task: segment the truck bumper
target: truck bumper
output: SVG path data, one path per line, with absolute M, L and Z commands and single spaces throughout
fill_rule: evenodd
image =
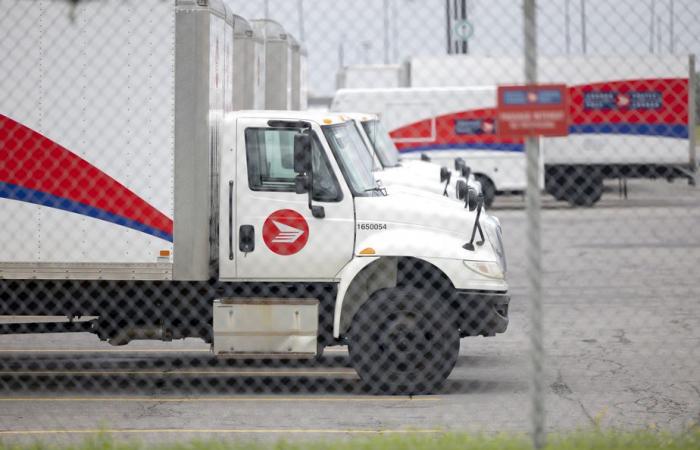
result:
M 461 337 L 472 336 L 493 336 L 498 333 L 502 333 L 506 331 L 509 322 L 508 311 L 510 296 L 504 292 L 495 292 L 475 291 L 457 290 L 453 305 L 458 312 L 458 323 Z

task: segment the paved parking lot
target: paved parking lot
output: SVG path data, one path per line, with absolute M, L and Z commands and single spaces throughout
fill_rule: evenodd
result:
M 525 215 L 520 198 L 498 199 L 492 212 L 502 219 L 509 259 L 509 273 L 512 298 L 510 329 L 503 336 L 463 339 L 459 362 L 443 392 L 433 396 L 407 397 L 367 396 L 349 365 L 345 348 L 331 349 L 321 362 L 298 362 L 288 365 L 219 361 L 211 357 L 207 346 L 197 341 L 166 343 L 141 341 L 122 347 L 111 347 L 89 334 L 25 336 L 0 336 L 0 438 L 54 438 L 57 431 L 64 440 L 103 428 L 141 439 L 171 439 L 215 433 L 260 439 L 306 436 L 332 436 L 384 432 L 433 432 L 437 430 L 526 431 L 529 424 L 528 310 L 525 271 Z M 543 220 L 547 398 L 548 428 L 562 430 L 599 424 L 629 428 L 657 426 L 676 430 L 700 420 L 700 190 L 681 183 L 630 182 L 628 200 L 620 199 L 612 182 L 600 205 L 591 209 L 577 209 L 546 199 Z

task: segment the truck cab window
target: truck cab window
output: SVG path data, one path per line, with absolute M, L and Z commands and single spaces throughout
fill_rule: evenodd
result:
M 295 174 L 293 167 L 294 136 L 299 130 L 284 128 L 248 128 L 245 132 L 246 151 L 249 188 L 255 191 L 272 191 L 295 192 Z M 342 197 L 338 183 L 316 137 L 312 141 L 312 154 L 314 194 L 314 199 L 318 201 L 339 201 Z

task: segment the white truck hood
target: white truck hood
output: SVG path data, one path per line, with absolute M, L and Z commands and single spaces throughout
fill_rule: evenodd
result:
M 389 191 L 389 195 L 378 197 L 357 197 L 355 201 L 357 228 L 356 251 L 359 252 L 365 248 L 370 247 L 376 250 L 378 255 L 392 254 L 393 249 L 402 249 L 404 255 L 408 245 L 410 254 L 418 256 L 488 261 L 497 261 L 498 257 L 485 228 L 485 243 L 472 251 L 464 249 L 463 245 L 469 241 L 476 216 L 476 211 L 469 211 L 459 202 L 438 196 L 417 196 L 407 192 L 395 192 Z M 482 217 L 482 228 L 491 225 Z

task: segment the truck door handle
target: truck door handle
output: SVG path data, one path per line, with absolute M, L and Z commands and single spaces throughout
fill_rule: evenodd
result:
M 255 242 L 254 227 L 251 225 L 241 225 L 239 228 L 239 249 L 241 252 L 248 253 L 254 251 L 255 247 Z
M 229 180 L 229 207 L 228 224 L 229 234 L 228 238 L 229 254 L 229 260 L 234 260 L 233 243 L 233 232 L 232 228 L 233 224 L 233 188 L 234 182 Z

